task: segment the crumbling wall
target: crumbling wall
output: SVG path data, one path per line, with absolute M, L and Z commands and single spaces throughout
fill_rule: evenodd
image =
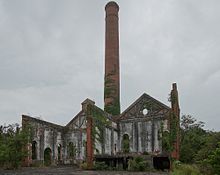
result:
M 22 115 L 22 120 L 31 127 L 32 137 L 30 141 L 31 145 L 35 140 L 36 144 L 36 156 L 33 161 L 32 158 L 32 147 L 30 150 L 30 161 L 29 163 L 31 164 L 39 162 L 43 163 L 44 161 L 44 152 L 46 148 L 50 148 L 51 152 L 51 159 L 53 164 L 57 164 L 58 158 L 58 147 L 59 145 L 63 146 L 63 127 L 58 125 L 53 124 L 39 119 L 28 116 Z M 61 158 L 63 154 L 64 156 L 64 149 L 62 149 L 61 152 Z
M 171 109 L 167 106 L 163 104 L 147 94 L 144 94 L 138 99 L 124 111 L 118 121 L 119 122 L 120 138 L 120 151 L 122 151 L 122 139 L 124 134 L 127 134 L 129 137 L 130 145 L 130 152 L 138 152 L 145 153 L 143 152 L 153 153 L 157 154 L 162 152 L 162 127 L 164 124 L 164 129 L 168 130 L 167 122 L 168 116 Z
M 65 163 L 71 163 L 73 158 L 68 155 L 68 146 L 71 141 L 76 147 L 76 155 L 74 158 L 75 160 L 80 161 L 85 160 L 86 154 L 86 117 L 84 112 L 82 110 L 73 120 L 68 123 L 65 129 L 66 129 L 65 138 Z

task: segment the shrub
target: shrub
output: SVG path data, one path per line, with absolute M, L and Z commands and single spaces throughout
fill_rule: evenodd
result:
M 16 169 L 20 167 L 22 163 L 23 160 L 27 157 L 28 153 L 27 149 L 26 148 L 28 143 L 28 139 L 32 138 L 31 137 L 29 130 L 31 129 L 28 125 L 27 127 L 22 129 L 18 124 L 14 124 L 12 125 L 4 126 L 0 126 L 0 166 L 6 169 Z
M 94 167 L 95 170 L 108 170 L 109 169 L 108 165 L 105 164 L 105 162 L 95 162 Z
M 128 170 L 131 171 L 146 171 L 149 167 L 148 162 L 147 164 L 147 160 L 146 162 L 143 157 L 136 157 L 133 159 L 129 159 L 128 164 Z
M 179 164 L 174 164 L 174 169 L 172 173 L 170 174 L 173 175 L 201 175 L 201 174 L 197 166 L 193 165 L 182 164 L 178 163 Z
M 85 162 L 81 164 L 80 163 L 80 168 L 83 170 L 87 170 L 88 168 L 88 166 L 86 162 Z
M 143 155 L 149 155 L 149 154 L 146 150 L 145 152 L 144 150 Z
M 220 161 L 219 163 L 220 159 L 220 141 L 219 143 L 219 147 L 218 147 L 213 151 L 211 153 L 205 161 L 212 167 L 212 170 L 213 174 L 220 174 Z

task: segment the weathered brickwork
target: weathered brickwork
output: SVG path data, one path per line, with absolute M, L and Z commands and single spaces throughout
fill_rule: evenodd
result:
M 114 2 L 109 2 L 106 6 L 105 8 L 106 12 L 106 19 L 105 44 L 105 77 L 104 100 L 105 108 L 104 106 L 105 111 L 113 115 L 119 115 L 120 113 L 120 79 L 119 58 L 119 35 L 118 20 L 118 16 L 119 6 Z
M 162 145 L 162 133 L 176 131 L 176 136 L 173 143 L 174 151 L 170 154 L 174 159 L 179 159 L 179 116 L 180 112 L 178 98 L 178 93 L 176 84 L 174 82 L 171 94 L 171 107 L 169 107 L 145 93 L 141 96 L 122 113 L 120 111 L 120 80 L 119 57 L 119 40 L 118 17 L 119 6 L 114 2 L 110 2 L 105 6 L 106 14 L 105 63 L 104 110 L 96 106 L 94 101 L 87 99 L 81 103 L 82 107 L 81 111 L 65 126 L 58 125 L 25 115 L 22 116 L 22 126 L 30 124 L 32 134 L 29 145 L 26 146 L 30 153 L 26 160 L 26 165 L 30 165 L 35 163 L 66 164 L 70 164 L 80 162 L 87 162 L 88 167 L 92 168 L 95 156 L 102 155 L 109 156 L 127 154 L 149 154 L 152 156 L 164 155 L 165 153 Z M 176 124 L 171 126 L 171 122 Z

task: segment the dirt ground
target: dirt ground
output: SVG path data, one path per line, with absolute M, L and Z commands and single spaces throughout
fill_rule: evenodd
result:
M 24 168 L 17 170 L 0 170 L 0 175 L 168 175 L 169 173 L 159 173 L 153 172 L 155 173 L 145 172 L 136 172 L 118 171 L 84 171 L 71 167 L 45 167 L 43 168 Z

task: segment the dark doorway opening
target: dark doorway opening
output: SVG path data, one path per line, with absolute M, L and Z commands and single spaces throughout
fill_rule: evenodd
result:
M 166 169 L 170 169 L 170 161 L 168 157 L 153 157 L 153 165 L 155 169 L 162 170 L 162 171 Z
M 32 143 L 32 160 L 36 160 L 37 158 L 37 143 L 38 142 L 34 141 Z
M 62 154 L 61 149 L 62 148 L 60 143 L 58 146 L 58 161 L 60 162 L 62 158 Z
M 50 148 L 46 148 L 44 151 L 44 165 L 46 166 L 50 166 L 51 164 L 51 152 L 52 152 Z

